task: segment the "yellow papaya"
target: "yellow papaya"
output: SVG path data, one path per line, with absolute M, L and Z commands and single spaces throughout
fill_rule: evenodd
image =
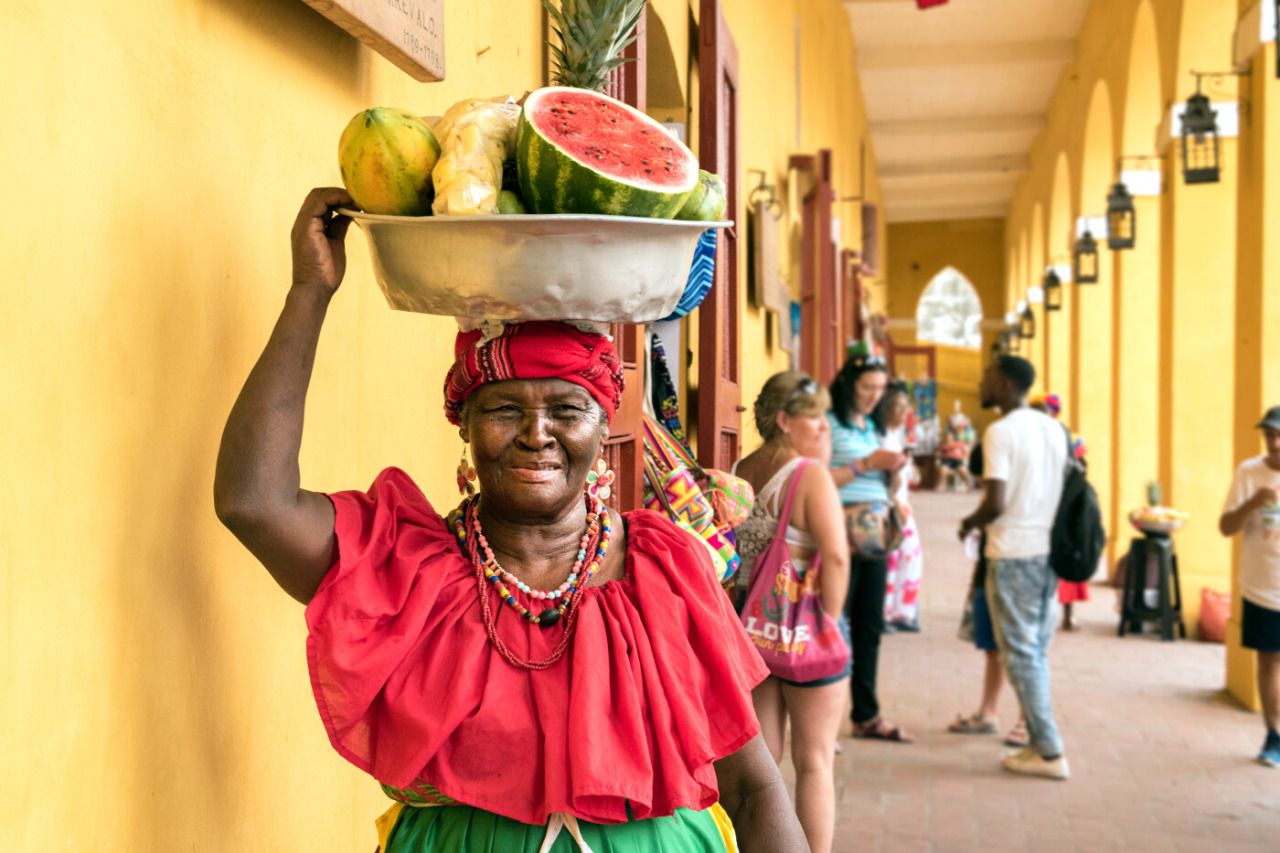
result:
M 429 215 L 434 191 L 431 176 L 440 154 L 439 143 L 427 124 L 415 114 L 399 108 L 377 107 L 364 110 L 353 117 L 344 130 L 339 141 L 339 166 L 344 185 L 360 209 L 370 213 L 400 215 Z

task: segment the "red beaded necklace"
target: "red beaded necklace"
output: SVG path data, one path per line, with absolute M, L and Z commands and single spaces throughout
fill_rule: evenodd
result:
M 484 537 L 478 515 L 479 495 L 464 501 L 450 516 L 458 542 L 475 568 L 481 613 L 490 643 L 509 664 L 527 670 L 543 670 L 555 664 L 565 653 L 576 623 L 577 610 L 589 582 L 602 563 L 608 549 L 610 529 L 609 512 L 598 498 L 588 495 L 588 525 L 580 546 L 576 563 L 567 580 L 556 590 L 535 596 L 528 586 L 501 567 Z M 493 586 L 500 599 L 530 622 L 546 628 L 563 621 L 564 632 L 549 657 L 540 661 L 525 659 L 515 655 L 497 635 L 495 618 L 489 600 L 488 589 Z M 554 606 L 535 614 L 521 604 L 502 581 L 507 581 L 532 597 L 555 600 Z

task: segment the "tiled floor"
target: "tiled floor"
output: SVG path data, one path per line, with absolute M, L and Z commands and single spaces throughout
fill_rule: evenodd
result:
M 956 638 L 961 602 L 971 570 L 954 535 L 958 520 L 976 502 L 976 495 L 922 493 L 914 496 L 926 555 L 921 634 L 886 635 L 882 644 L 880 691 L 886 716 L 908 728 L 918 739 L 911 745 L 843 739 L 844 753 L 837 757 L 837 851 L 1101 851 L 1110 850 L 1213 851 L 1280 851 L 1280 772 L 1253 763 L 1263 732 L 1259 717 L 1241 709 L 1222 694 L 1224 647 L 1189 641 L 1163 643 L 1151 635 L 1116 638 L 1113 590 L 1095 585 L 1090 603 L 1077 606 L 1080 631 L 1057 634 L 1050 655 L 1056 709 L 1073 775 L 1068 782 L 1013 777 L 998 767 L 1002 746 L 998 737 L 948 734 L 945 728 L 958 711 L 974 711 L 980 691 L 981 654 Z M 1001 706 L 1003 727 L 1015 721 L 1017 704 L 1007 688 Z

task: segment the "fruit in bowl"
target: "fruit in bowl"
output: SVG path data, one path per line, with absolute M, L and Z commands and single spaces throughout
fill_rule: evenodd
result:
M 1132 525 L 1141 532 L 1169 533 L 1181 529 L 1189 517 L 1188 513 L 1167 506 L 1149 506 L 1131 511 L 1129 518 Z

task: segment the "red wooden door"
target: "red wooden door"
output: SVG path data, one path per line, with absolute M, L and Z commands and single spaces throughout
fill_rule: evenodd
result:
M 740 286 L 738 233 L 736 228 L 719 232 L 713 287 L 698 310 L 698 460 L 704 467 L 729 468 L 740 454 L 741 406 L 739 323 Z M 702 168 L 721 176 L 726 185 L 729 217 L 739 220 L 738 97 L 738 53 L 723 16 L 719 0 L 700 0 L 698 53 L 700 97 L 699 110 L 699 157 Z
M 801 300 L 801 369 L 823 384 L 829 383 L 842 363 L 842 310 L 837 278 L 837 245 L 832 232 L 833 212 L 836 196 L 832 180 L 832 151 L 823 148 L 817 155 L 794 155 L 791 159 L 791 168 L 807 173 L 809 187 L 803 198 L 802 215 Z
M 615 416 L 604 451 L 605 459 L 616 476 L 610 505 L 622 512 L 642 506 L 643 470 L 643 399 L 646 366 L 644 339 L 644 327 L 631 324 L 615 324 L 611 330 L 623 361 L 626 385 L 620 409 Z M 620 65 L 611 72 L 605 92 L 643 111 L 646 107 L 646 73 L 645 40 L 646 11 L 641 14 L 637 28 L 637 38 L 626 50 L 624 55 L 633 60 Z

